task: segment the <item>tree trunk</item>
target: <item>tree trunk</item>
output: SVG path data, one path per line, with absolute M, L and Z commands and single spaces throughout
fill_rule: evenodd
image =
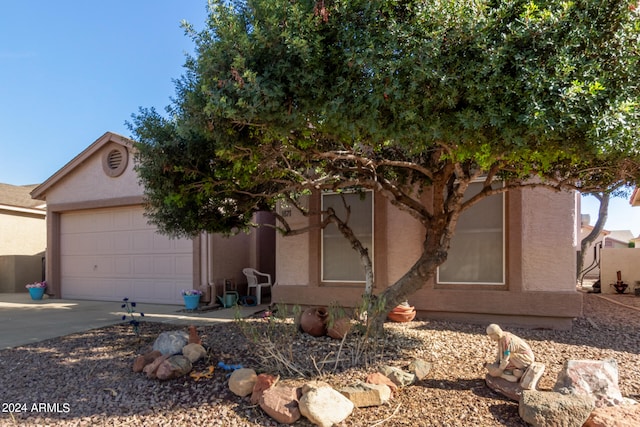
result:
M 592 194 L 600 203 L 598 218 L 593 229 L 581 242 L 581 248 L 577 263 L 577 276 L 578 280 L 582 281 L 581 275 L 583 269 L 585 253 L 590 244 L 595 241 L 603 229 L 608 216 L 608 208 L 611 195 L 608 193 L 594 193 Z

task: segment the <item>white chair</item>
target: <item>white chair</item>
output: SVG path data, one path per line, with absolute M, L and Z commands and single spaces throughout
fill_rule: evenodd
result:
M 263 287 L 272 287 L 271 275 L 266 273 L 262 273 L 252 268 L 244 268 L 242 271 L 245 276 L 246 276 L 248 285 L 247 293 L 250 294 L 250 289 L 255 287 L 256 295 L 256 301 L 257 305 L 261 305 L 261 291 Z M 267 282 L 260 282 L 259 276 L 262 277 L 266 277 Z

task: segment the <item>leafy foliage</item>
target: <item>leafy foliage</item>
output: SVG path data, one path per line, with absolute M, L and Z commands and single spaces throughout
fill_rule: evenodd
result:
M 418 220 L 426 227 L 424 254 L 411 270 L 419 273 L 385 290 L 389 308 L 420 287 L 444 260 L 459 214 L 486 196 L 521 186 L 540 186 L 596 192 L 638 182 L 639 148 L 640 18 L 628 0 L 565 1 L 541 0 L 477 1 L 308 0 L 211 1 L 207 28 L 198 32 L 185 22 L 185 28 L 197 46 L 196 56 L 187 58 L 185 74 L 176 83 L 176 96 L 165 117 L 152 110 L 141 109 L 130 125 L 139 148 L 138 172 L 145 187 L 150 218 L 168 234 L 193 235 L 201 231 L 230 233 L 250 227 L 253 212 L 273 209 L 282 199 L 296 206 L 296 196 L 309 191 L 349 188 L 372 189 Z M 471 180 L 484 179 L 483 191 L 468 200 L 462 197 Z M 425 205 L 422 191 L 429 191 L 433 201 Z M 292 233 L 284 218 L 280 218 L 283 232 Z M 496 178 L 505 181 L 504 187 L 490 186 Z

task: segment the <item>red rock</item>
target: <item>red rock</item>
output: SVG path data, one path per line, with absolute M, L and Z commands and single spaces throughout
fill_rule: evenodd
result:
M 145 366 L 154 361 L 154 360 L 162 355 L 161 351 L 153 350 L 148 352 L 143 355 L 138 356 L 135 360 L 133 366 L 133 372 L 142 372 Z
M 365 382 L 372 384 L 381 384 L 389 386 L 392 391 L 393 392 L 397 391 L 398 387 L 393 381 L 381 373 L 380 372 L 376 372 L 368 375 Z
M 251 399 L 252 404 L 258 404 L 263 393 L 263 392 L 267 390 L 273 386 L 278 382 L 279 378 L 269 374 L 259 374 L 257 377 L 256 382 L 253 388 Z
M 640 404 L 631 405 L 613 406 L 597 408 L 593 411 L 582 427 L 633 427 L 640 426 Z
M 156 358 L 155 360 L 144 367 L 143 371 L 147 376 L 147 377 L 151 379 L 155 379 L 157 370 L 161 363 L 168 359 L 171 356 L 167 355 L 163 355 L 161 356 Z
M 271 417 L 279 423 L 288 424 L 292 424 L 301 418 L 301 413 L 299 407 L 299 400 L 301 396 L 301 389 L 296 387 L 286 386 L 274 386 L 263 392 L 259 402 L 260 407 Z

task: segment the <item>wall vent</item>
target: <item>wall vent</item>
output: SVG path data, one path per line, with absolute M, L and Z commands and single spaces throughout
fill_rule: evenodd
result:
M 106 149 L 103 155 L 102 160 L 103 169 L 106 174 L 111 177 L 116 177 L 121 175 L 125 171 L 128 161 L 128 152 L 126 147 L 114 143 Z

